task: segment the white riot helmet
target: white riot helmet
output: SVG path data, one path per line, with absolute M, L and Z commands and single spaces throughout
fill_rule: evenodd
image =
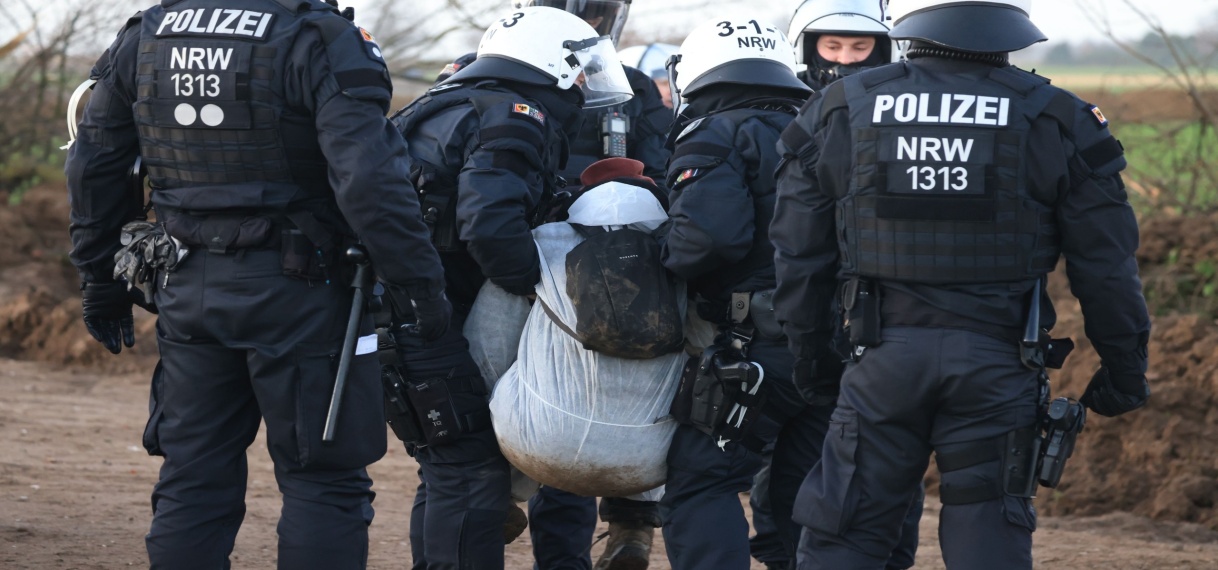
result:
M 938 46 L 965 52 L 980 53 L 1002 53 L 1016 51 L 1047 39 L 1030 19 L 1032 0 L 994 0 L 982 1 L 960 0 L 891 0 L 890 11 L 894 25 L 889 35 L 892 39 L 922 41 Z
M 544 6 L 566 11 L 579 17 L 596 29 L 598 35 L 609 35 L 616 46 L 624 28 L 632 0 L 513 0 L 513 6 L 517 8 L 532 6 Z
M 680 108 L 679 99 L 687 98 L 710 85 L 732 84 L 779 87 L 807 93 L 811 90 L 795 76 L 796 66 L 793 48 L 779 28 L 755 19 L 747 20 L 740 18 L 716 18 L 697 26 L 682 43 L 677 54 L 670 58 L 668 66 L 675 108 Z
M 580 86 L 585 98 L 584 108 L 609 106 L 626 102 L 634 94 L 609 36 L 598 36 L 595 30 L 581 19 L 565 11 L 544 7 L 525 7 L 514 11 L 492 25 L 482 37 L 477 53 L 477 59 L 449 78 L 446 82 L 458 82 L 475 78 L 490 78 L 507 79 L 531 84 L 553 86 L 564 90 L 573 87 L 582 74 L 584 78 Z
M 885 23 L 887 0 L 804 0 L 796 10 L 791 20 L 788 35 L 795 45 L 797 62 L 806 65 L 810 76 L 822 85 L 827 85 L 836 80 L 867 68 L 891 62 L 895 51 L 888 37 L 888 27 Z M 819 40 L 824 34 L 849 37 L 867 36 L 874 37 L 875 45 L 870 56 L 858 62 L 844 64 L 821 57 L 818 47 Z

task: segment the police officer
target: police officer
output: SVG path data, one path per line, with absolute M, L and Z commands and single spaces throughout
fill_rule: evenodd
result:
M 671 90 L 665 65 L 669 57 L 677 52 L 679 46 L 665 43 L 650 43 L 652 44 L 631 46 L 620 50 L 619 54 L 629 67 L 633 67 L 638 69 L 649 76 L 655 84 L 664 105 L 670 109 L 674 107 L 671 98 Z
M 459 436 L 410 447 L 420 464 L 424 483 L 412 516 L 411 539 L 416 568 L 503 568 L 504 523 L 510 500 L 510 471 L 490 428 L 487 390 L 460 330 L 480 288 L 487 279 L 511 293 L 531 296 L 540 277 L 539 259 L 530 230 L 545 218 L 569 149 L 568 140 L 577 130 L 583 115 L 582 107 L 618 105 L 633 96 L 611 42 L 574 15 L 548 7 L 525 7 L 514 10 L 492 25 L 483 36 L 475 59 L 391 119 L 407 139 L 415 164 L 410 176 L 416 180 L 435 245 L 440 252 L 455 309 L 450 334 L 434 342 L 418 342 L 409 334 L 397 334 L 408 382 L 450 395 L 449 407 L 459 418 Z
M 323 442 L 323 431 L 353 293 L 341 252 L 359 236 L 392 296 L 414 305 L 419 335 L 436 338 L 447 328 L 449 312 L 439 260 L 429 243 L 413 189 L 404 176 L 410 165 L 402 139 L 385 118 L 392 88 L 377 45 L 333 7 L 316 0 L 166 0 L 131 18 L 91 72 L 97 83 L 66 165 L 71 204 L 72 259 L 83 280 L 84 321 L 94 337 L 115 353 L 134 342 L 128 284 L 113 277 L 121 227 L 142 209 L 142 196 L 126 190 L 127 172 L 138 155 L 147 169 L 157 220 L 177 243 L 171 259 L 144 260 L 166 266 L 145 282 L 161 312 L 156 331 L 164 370 L 152 387 L 153 410 L 144 444 L 165 459 L 152 497 L 153 519 L 146 541 L 152 568 L 224 569 L 245 512 L 246 452 L 263 420 L 283 504 L 279 527 L 279 568 L 365 568 L 373 492 L 365 467 L 385 453 L 382 398 L 376 357 L 367 350 L 354 352 L 333 442 Z M 371 319 L 363 319 L 360 335 L 372 333 Z
M 570 139 L 570 158 L 560 172 L 565 180 L 576 183 L 586 168 L 598 160 L 614 157 L 627 157 L 643 162 L 645 176 L 662 182 L 669 155 L 663 144 L 671 126 L 672 115 L 649 76 L 633 67 L 622 66 L 635 97 L 622 104 L 586 110 L 582 125 Z M 587 570 L 591 567 L 590 546 L 596 523 L 596 503 L 594 498 L 582 497 L 550 487 L 543 487 L 529 501 L 530 531 L 536 563 L 541 570 Z M 660 525 L 656 503 L 622 498 L 604 498 L 600 505 L 600 516 L 609 526 L 609 537 L 604 553 L 594 566 L 598 570 L 633 570 L 647 567 L 654 529 Z M 598 35 L 608 37 L 617 45 L 627 20 L 631 0 L 525 0 L 513 2 L 518 6 L 547 6 L 573 14 L 593 27 Z
M 1100 111 L 1040 77 L 1008 65 L 1007 54 L 1046 39 L 1029 19 L 1030 0 L 980 2 L 893 0 L 893 39 L 912 41 L 904 62 L 848 76 L 815 96 L 783 135 L 777 215 L 770 232 L 776 246 L 779 285 L 776 301 L 797 354 L 795 381 L 811 392 L 831 393 L 837 382 L 820 374 L 823 362 L 832 360 L 827 340 L 835 326 L 834 297 L 844 307 L 854 360 L 845 371 L 824 457 L 801 488 L 794 517 L 805 528 L 799 552 L 799 568 L 881 568 L 933 450 L 941 473 L 941 547 L 948 568 L 1030 568 L 1038 411 L 1042 401 L 1035 329 L 1024 359 L 1019 348 L 1029 316 L 1041 311 L 1041 326 L 1054 324 L 1049 298 L 1032 294 L 1064 254 L 1072 290 L 1080 300 L 1088 336 L 1103 362 L 1080 400 L 1094 412 L 1112 417 L 1144 406 L 1149 396 L 1146 348 L 1150 325 L 1133 254 L 1138 246 L 1138 228 L 1119 175 L 1126 162 Z M 835 295 L 838 274 L 847 280 Z
M 842 77 L 864 69 L 887 63 L 891 60 L 892 44 L 887 36 L 884 9 L 886 3 L 873 0 L 806 0 L 796 10 L 790 23 L 788 36 L 795 46 L 797 62 L 806 67 L 796 74 L 816 92 Z M 749 540 L 754 558 L 766 564 L 768 570 L 779 570 L 791 567 L 794 561 L 783 547 L 770 511 L 769 480 L 771 450 L 767 448 L 763 453 L 763 466 L 756 476 L 749 498 L 755 535 Z M 904 569 L 914 565 L 918 542 L 918 529 L 922 508 L 922 496 L 920 492 L 911 503 L 909 514 L 902 529 L 902 539 L 890 558 L 887 569 Z
M 673 154 L 667 180 L 671 189 L 670 221 L 661 230 L 663 265 L 686 280 L 700 316 L 717 325 L 724 335 L 742 339 L 747 360 L 760 364 L 765 397 L 751 427 L 732 436 L 725 445 L 718 426 L 702 426 L 681 416 L 669 453 L 666 491 L 660 502 L 665 543 L 673 569 L 716 568 L 749 568 L 748 526 L 737 494 L 747 490 L 761 462 L 758 454 L 765 443 L 774 443 L 772 495 L 775 521 L 788 550 L 793 554 L 797 532 L 789 510 L 800 482 L 817 458 L 827 423 L 828 405 L 810 406 L 802 400 L 790 383 L 791 357 L 768 302 L 774 285 L 773 252 L 767 234 L 774 207 L 775 187 L 772 174 L 778 162 L 774 144 L 811 91 L 795 77 L 793 49 L 778 27 L 756 20 L 717 18 L 692 30 L 670 62 L 676 107 L 683 108 L 673 132 Z
M 886 8 L 887 0 L 804 0 L 796 10 L 791 20 L 788 33 L 795 46 L 797 62 L 806 67 L 798 74 L 812 89 L 818 91 L 836 80 L 863 70 L 893 61 L 893 45 L 888 36 Z

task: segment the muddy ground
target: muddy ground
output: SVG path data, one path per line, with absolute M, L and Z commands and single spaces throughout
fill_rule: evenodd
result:
M 160 460 L 146 455 L 139 443 L 146 411 L 147 379 L 145 374 L 99 374 L 85 370 L 69 370 L 37 363 L 0 359 L 0 567 L 9 570 L 93 570 L 146 566 L 143 539 L 150 517 L 149 496 Z M 1113 513 L 1096 517 L 1043 517 L 1033 553 L 1039 568 L 1096 569 L 1198 569 L 1218 567 L 1218 533 L 1198 524 L 1155 521 L 1126 513 Z M 407 540 L 409 508 L 417 481 L 414 462 L 394 445 L 385 459 L 371 467 L 377 493 L 376 518 L 371 528 L 370 569 L 399 569 L 409 567 L 410 552 Z M 249 510 L 232 558 L 234 569 L 273 569 L 275 556 L 274 530 L 280 504 L 264 441 L 261 436 L 250 449 Z M 936 542 L 938 502 L 928 499 L 917 568 L 943 569 Z M 532 567 L 527 534 L 508 548 L 508 569 L 523 570 Z M 651 568 L 661 570 L 669 567 L 658 539 Z

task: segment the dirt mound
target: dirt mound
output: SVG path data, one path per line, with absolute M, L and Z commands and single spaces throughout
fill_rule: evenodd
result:
M 139 358 L 115 357 L 90 337 L 82 322 L 79 295 L 79 277 L 67 258 L 71 247 L 67 228 L 68 212 L 67 194 L 62 188 L 38 187 L 27 192 L 18 204 L 0 208 L 0 242 L 7 245 L 0 249 L 0 356 L 41 361 L 61 365 L 86 366 L 101 372 L 149 370 L 149 359 L 155 357 L 154 319 L 137 310 L 137 345 L 133 351 Z

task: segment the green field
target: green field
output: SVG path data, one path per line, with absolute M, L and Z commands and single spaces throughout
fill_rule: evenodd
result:
M 1173 86 L 1163 72 L 1157 69 L 1147 66 L 1103 67 L 1095 66 L 1042 66 L 1036 68 L 1036 73 L 1051 79 L 1055 85 L 1072 90 L 1085 90 L 1089 91 L 1100 90 L 1115 92 L 1152 88 L 1169 88 Z

